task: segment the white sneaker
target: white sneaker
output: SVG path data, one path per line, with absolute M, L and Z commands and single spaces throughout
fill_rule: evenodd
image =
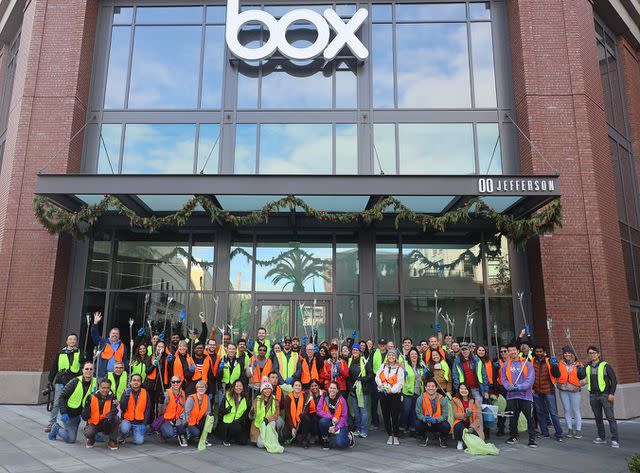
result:
M 399 439 L 397 437 L 393 437 L 393 445 L 400 445 Z
M 605 440 L 599 437 L 598 437 L 592 441 L 594 442 L 592 443 L 597 444 L 605 444 L 606 442 Z
M 388 444 L 386 445 L 393 445 L 393 438 L 394 437 L 390 436 L 389 437 L 386 443 Z
M 620 446 L 618 442 L 612 440 L 611 443 L 611 447 L 614 448 L 619 448 Z
M 457 444 L 457 450 L 463 450 L 464 446 L 463 448 L 463 443 L 462 441 L 458 441 Z

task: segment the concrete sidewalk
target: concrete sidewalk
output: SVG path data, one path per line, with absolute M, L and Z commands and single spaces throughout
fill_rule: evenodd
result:
M 181 448 L 174 442 L 162 445 L 154 434 L 146 437 L 147 441 L 144 446 L 124 445 L 117 451 L 109 451 L 104 443 L 99 443 L 91 450 L 87 450 L 80 430 L 77 444 L 69 445 L 59 440 L 54 442 L 48 440 L 42 429 L 48 418 L 44 406 L 18 406 L 0 405 L 0 472 L 77 472 L 102 471 L 111 473 L 216 472 L 246 472 L 271 471 L 317 473 L 336 471 L 341 473 L 360 472 L 419 472 L 434 471 L 486 473 L 493 472 L 599 472 L 614 473 L 627 471 L 625 457 L 640 452 L 640 420 L 619 422 L 621 449 L 614 449 L 607 445 L 595 445 L 591 442 L 595 435 L 595 425 L 589 420 L 583 428 L 585 437 L 581 440 L 567 439 L 561 444 L 551 439 L 539 439 L 539 449 L 531 449 L 522 444 L 512 447 L 504 444 L 504 438 L 494 439 L 502 454 L 496 457 L 475 457 L 456 450 L 452 440 L 447 450 L 431 445 L 426 448 L 419 447 L 414 439 L 404 439 L 401 446 L 386 446 L 386 435 L 380 432 L 373 432 L 368 439 L 358 439 L 356 447 L 345 451 L 322 451 L 318 446 L 305 450 L 298 447 L 286 447 L 284 455 L 271 455 L 253 446 L 213 446 L 200 453 L 193 447 Z

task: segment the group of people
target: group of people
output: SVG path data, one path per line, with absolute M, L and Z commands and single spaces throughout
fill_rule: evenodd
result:
M 265 328 L 258 328 L 255 340 L 238 339 L 234 344 L 226 333 L 218 346 L 214 330 L 209 335 L 203 316 L 201 333 L 191 328 L 185 338 L 177 327 L 165 342 L 165 333 L 153 334 L 142 328 L 138 332 L 130 360 L 118 328 L 112 328 L 107 339 L 100 336 L 101 312 L 94 313 L 91 335 L 96 347 L 92 361 L 85 358 L 78 345 L 78 336 L 71 333 L 51 366 L 49 380 L 54 400 L 47 428 L 49 439 L 75 443 L 82 419 L 87 448 L 92 448 L 97 440 L 108 437 L 107 448 L 116 449 L 123 443 L 144 444 L 146 435 L 155 432 L 163 442 L 175 438 L 182 448 L 197 442 L 202 449 L 216 438 L 225 446 L 251 443 L 272 453 L 282 452 L 284 445 L 297 444 L 306 449 L 317 444 L 324 449 L 354 447 L 356 437 L 367 438 L 370 429 L 380 429 L 380 408 L 388 445 L 399 445 L 402 438 L 415 437 L 423 447 L 432 440 L 445 449 L 451 436 L 459 449 L 465 448 L 465 432 L 488 440 L 493 433 L 512 445 L 519 442 L 518 424 L 521 414 L 526 420 L 529 447 L 537 447 L 536 437 L 550 437 L 549 425 L 553 426 L 555 439 L 561 443 L 564 437 L 581 438 L 580 391 L 587 387 L 597 427 L 596 445 L 607 443 L 603 417 L 609 421 L 611 447 L 619 447 L 613 405 L 617 382 L 613 367 L 601 358 L 597 347 L 588 347 L 588 363 L 580 362 L 572 346 L 563 347 L 561 360 L 548 356 L 543 346 L 536 345 L 524 330 L 513 342 L 499 348 L 499 356 L 492 360 L 486 346 L 456 341 L 449 335 L 438 333 L 416 343 L 405 337 L 400 348 L 390 341 L 355 340 L 355 335 L 340 344 L 338 340 L 322 341 L 287 337 L 277 342 L 268 339 Z M 484 408 L 502 398 L 506 399 L 506 408 L 498 417 L 483 415 Z M 563 406 L 567 432 L 561 427 L 556 402 L 557 389 Z

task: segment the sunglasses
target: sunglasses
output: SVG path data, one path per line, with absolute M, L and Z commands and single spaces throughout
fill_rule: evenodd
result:
M 171 381 L 171 384 L 181 384 L 181 381 Z
M 509 351 L 507 350 L 500 350 L 501 353 L 506 353 Z
M 93 368 L 85 368 L 82 370 L 89 371 L 93 371 Z

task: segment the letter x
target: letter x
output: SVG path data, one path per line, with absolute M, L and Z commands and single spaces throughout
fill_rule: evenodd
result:
M 361 61 L 367 58 L 369 54 L 367 49 L 355 35 L 355 33 L 367 18 L 369 12 L 365 9 L 361 8 L 355 14 L 346 24 L 333 9 L 326 9 L 324 12 L 324 17 L 336 33 L 336 36 L 324 51 L 323 55 L 327 61 L 333 60 L 344 46 L 347 46 L 356 57 Z

